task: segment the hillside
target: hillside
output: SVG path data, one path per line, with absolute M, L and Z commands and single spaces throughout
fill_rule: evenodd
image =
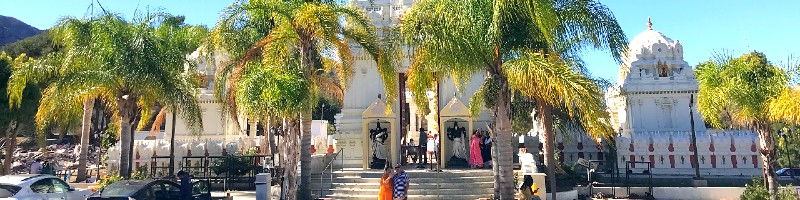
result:
M 42 31 L 23 22 L 12 17 L 4 16 L 0 15 L 0 47 L 23 39 L 37 34 L 41 33 Z

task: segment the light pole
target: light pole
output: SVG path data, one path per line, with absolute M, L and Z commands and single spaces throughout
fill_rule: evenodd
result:
M 101 159 L 103 155 L 102 152 L 103 145 L 102 147 L 103 142 L 103 138 L 102 134 L 98 132 L 95 135 L 99 143 L 98 148 L 99 151 L 97 155 L 96 174 L 96 178 L 95 180 L 96 182 L 100 180 L 101 164 L 102 160 Z
M 320 120 L 324 120 L 324 113 L 325 105 L 323 102 L 322 107 L 320 111 Z
M 695 166 L 695 175 L 694 180 L 703 180 L 700 176 L 699 168 L 698 155 L 698 149 L 696 140 L 696 136 L 694 120 L 693 113 L 693 107 L 694 101 L 693 94 L 690 94 L 689 111 L 690 116 L 691 136 L 691 141 L 694 148 L 693 155 L 694 153 L 694 157 L 691 159 Z
M 792 171 L 792 168 L 791 153 L 788 148 L 788 142 L 787 138 L 788 132 L 787 128 L 783 128 L 782 130 L 779 130 L 780 136 L 783 138 L 784 142 L 784 153 L 785 153 L 788 160 L 788 167 L 790 170 L 790 175 L 793 179 L 794 177 L 794 171 Z

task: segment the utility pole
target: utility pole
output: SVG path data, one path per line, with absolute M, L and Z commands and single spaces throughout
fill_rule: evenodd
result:
M 693 94 L 690 94 L 689 111 L 690 116 L 691 136 L 691 141 L 694 148 L 693 152 L 694 156 L 690 161 L 694 163 L 695 171 L 695 176 L 693 179 L 693 184 L 695 187 L 700 186 L 704 186 L 708 184 L 700 176 L 698 157 L 698 151 L 699 149 L 697 145 L 695 126 L 693 114 L 693 107 L 694 101 Z

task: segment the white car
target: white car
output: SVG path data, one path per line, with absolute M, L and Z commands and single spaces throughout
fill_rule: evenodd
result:
M 87 190 L 77 190 L 70 186 L 65 182 L 56 176 L 40 174 L 25 174 L 23 175 L 9 175 L 0 177 L 0 200 L 84 200 L 94 192 Z

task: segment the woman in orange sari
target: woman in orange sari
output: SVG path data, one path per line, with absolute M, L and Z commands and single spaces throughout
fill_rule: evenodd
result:
M 380 189 L 378 197 L 378 200 L 392 200 L 393 198 L 393 183 L 392 179 L 393 175 L 392 169 L 387 165 L 384 172 L 383 176 L 381 177 L 380 184 Z

